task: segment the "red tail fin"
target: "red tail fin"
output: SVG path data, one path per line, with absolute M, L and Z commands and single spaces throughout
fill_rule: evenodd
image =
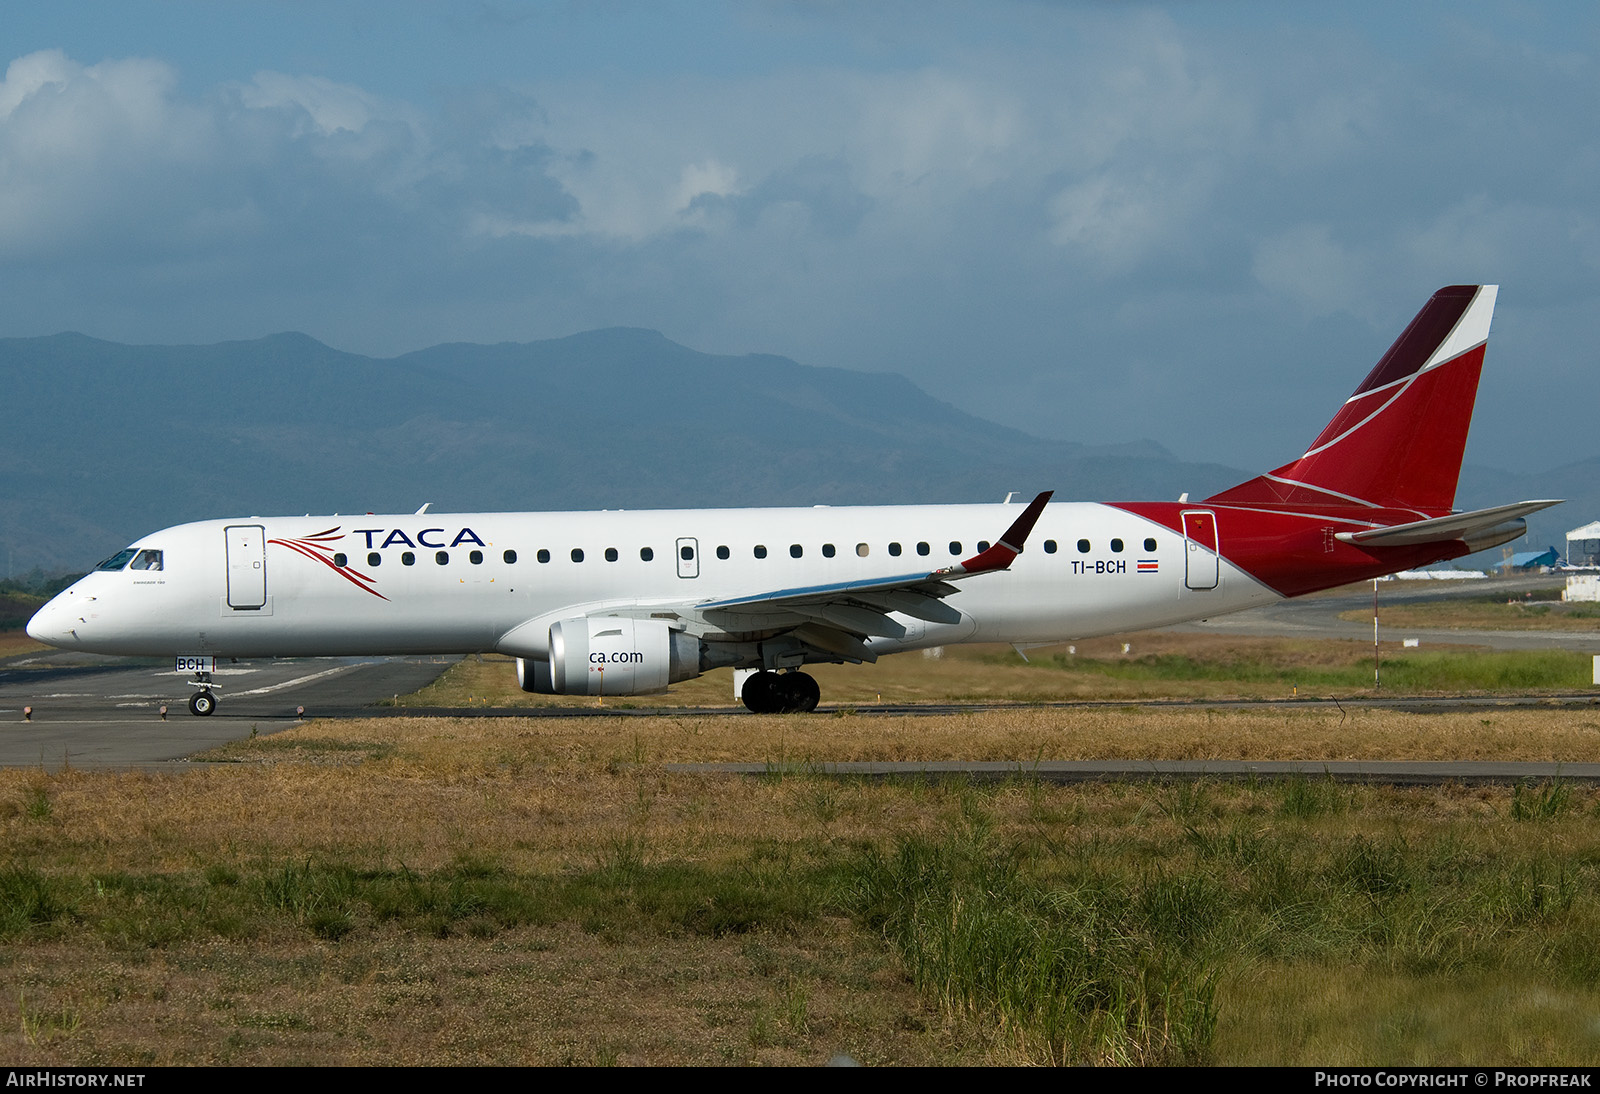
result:
M 1248 505 L 1406 509 L 1430 516 L 1451 510 L 1497 292 L 1497 286 L 1450 286 L 1437 291 L 1300 459 L 1211 497 L 1213 503 Z

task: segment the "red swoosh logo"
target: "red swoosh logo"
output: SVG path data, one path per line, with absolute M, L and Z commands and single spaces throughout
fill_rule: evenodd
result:
M 340 566 L 333 559 L 331 550 L 327 545 L 345 539 L 344 534 L 339 532 L 339 526 L 309 536 L 290 539 L 269 539 L 269 543 L 283 546 L 300 554 L 321 563 L 364 591 L 387 602 L 387 598 L 375 590 L 375 578 L 347 566 Z

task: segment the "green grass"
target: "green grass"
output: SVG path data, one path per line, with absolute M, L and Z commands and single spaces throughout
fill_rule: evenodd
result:
M 1521 821 L 1543 821 L 1562 816 L 1572 811 L 1576 804 L 1576 795 L 1571 783 L 1556 780 L 1542 783 L 1520 783 L 1514 787 L 1511 805 L 1511 818 Z
M 949 1012 L 963 1018 L 994 1021 L 1029 1055 L 1046 1063 L 1191 1064 L 1209 1061 L 1215 1032 L 1219 962 L 1206 944 L 1224 910 L 1222 895 L 1204 879 L 1155 873 L 1139 878 L 1088 876 L 1069 884 L 1047 884 L 1022 874 L 1016 849 L 963 840 L 908 837 L 890 853 L 868 852 L 853 869 L 848 906 L 867 926 L 879 931 L 896 947 L 918 986 Z
M 1120 657 L 1089 657 L 1057 653 L 1047 658 L 1034 657 L 1029 663 L 1043 670 L 1123 681 L 1225 681 L 1308 690 L 1353 690 L 1372 687 L 1373 669 L 1370 648 L 1364 653 L 1351 646 L 1344 664 L 1306 663 L 1263 655 L 1198 658 L 1178 653 Z M 1487 691 L 1582 688 L 1592 684 L 1592 659 L 1589 655 L 1563 651 L 1461 651 L 1385 650 L 1380 654 L 1383 686 L 1397 690 L 1424 692 Z M 990 655 L 994 663 L 1020 665 L 1023 661 L 1013 653 Z
M 647 863 L 638 851 L 625 849 L 585 872 L 535 876 L 469 860 L 433 871 L 414 871 L 402 865 L 372 868 L 319 860 L 264 862 L 242 870 L 215 863 L 190 873 L 97 873 L 77 878 L 49 876 L 29 866 L 0 869 L 0 938 L 53 935 L 72 930 L 88 931 L 115 948 L 151 948 L 215 937 L 246 939 L 289 929 L 332 941 L 381 925 L 399 926 L 442 938 L 463 934 L 484 938 L 521 926 L 572 922 L 599 933 L 684 932 L 712 937 L 779 929 L 815 918 L 828 890 L 815 864 L 797 864 L 792 854 L 762 854 L 727 871 L 680 862 Z
M 1262 984 L 1293 977 L 1302 1013 L 1339 1012 L 1352 988 L 1380 992 L 1365 1003 L 1372 1015 L 1396 1006 L 1390 994 L 1425 990 L 1437 1003 L 1469 998 L 1489 980 L 1511 994 L 1562 992 L 1591 1013 L 1600 1001 L 1600 846 L 1592 834 L 1596 794 L 1556 781 L 1461 799 L 1448 790 L 1397 791 L 1309 779 L 1056 787 L 1025 779 L 990 787 L 950 780 L 869 786 L 845 780 L 792 772 L 763 791 L 785 796 L 797 826 L 718 857 L 665 851 L 636 828 L 616 827 L 592 845 L 587 863 L 554 870 L 517 869 L 468 852 L 435 869 L 316 856 L 197 861 L 182 870 L 87 870 L 19 857 L 0 871 L 0 938 L 123 953 L 162 951 L 196 943 L 241 945 L 293 936 L 359 953 L 364 939 L 403 932 L 423 938 L 491 939 L 526 928 L 570 925 L 609 944 L 684 937 L 773 939 L 837 916 L 886 947 L 926 1002 L 964 1038 L 1005 1045 L 1012 1058 L 1046 1063 L 1199 1064 L 1239 1059 L 1311 1062 L 1289 1042 L 1261 1046 L 1249 1030 L 1276 1027 L 1283 1004 L 1261 1001 Z M 1449 1062 L 1512 1050 L 1494 1014 L 1482 1013 L 1476 1033 L 1450 1026 L 1452 1041 L 1408 1040 L 1387 1023 L 1340 1043 L 1358 1061 Z M 771 1011 L 752 1019 L 752 1044 L 802 1035 L 812 1021 L 807 981 L 776 981 Z M 891 820 L 878 839 L 836 839 L 826 831 L 845 809 L 873 808 Z M 1524 1057 L 1553 1064 L 1592 1043 L 1584 1025 Z M 72 1014 L 33 1014 L 39 1037 L 70 1034 Z
M 62 883 L 27 865 L 10 865 L 0 869 L 0 939 L 8 939 L 47 929 L 71 916 L 74 906 L 71 896 L 64 893 Z
M 1007 1030 L 1030 1057 L 1042 1062 L 1165 1064 L 1218 1060 L 1218 1029 L 1236 1005 L 1235 985 L 1267 968 L 1353 969 L 1438 985 L 1442 995 L 1483 975 L 1591 991 L 1600 958 L 1600 861 L 1542 840 L 1490 849 L 1463 827 L 1414 816 L 1398 830 L 1359 831 L 1361 813 L 1386 792 L 1299 778 L 1245 788 L 1198 785 L 1150 789 L 1157 810 L 1179 826 L 1180 835 L 1053 848 L 1037 840 L 999 842 L 961 821 L 939 837 L 903 835 L 891 849 L 868 851 L 854 868 L 850 904 L 853 914 L 893 944 L 921 989 L 948 1011 Z M 1557 822 L 1583 808 L 1569 786 L 1549 784 L 1515 791 L 1499 823 Z M 1313 972 L 1302 992 L 1314 1001 L 1319 992 Z M 1265 1059 L 1291 1059 L 1281 1045 L 1264 1053 Z M 1356 1052 L 1366 1063 L 1391 1058 Z

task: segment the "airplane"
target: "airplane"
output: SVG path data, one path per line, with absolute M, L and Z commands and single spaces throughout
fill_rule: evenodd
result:
M 650 695 L 719 667 L 733 667 L 742 704 L 755 713 L 812 711 L 821 695 L 808 664 L 872 662 L 888 653 L 970 642 L 1043 645 L 1206 618 L 1480 551 L 1522 535 L 1526 515 L 1559 502 L 1540 499 L 1462 513 L 1452 508 L 1498 287 L 1452 285 L 1436 292 L 1300 458 L 1202 500 L 1051 504 L 1048 490 L 1027 503 L 535 513 L 427 514 L 222 519 L 177 525 L 137 540 L 51 600 L 26 626 L 31 638 L 63 649 L 174 658 L 175 672 L 193 674 L 190 711 L 204 717 L 217 708 L 217 658 L 498 653 L 514 656 L 519 686 L 532 693 L 607 696 Z

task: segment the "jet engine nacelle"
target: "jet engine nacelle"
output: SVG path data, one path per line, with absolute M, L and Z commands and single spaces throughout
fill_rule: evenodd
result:
M 599 695 L 638 695 L 664 691 L 669 684 L 693 678 L 701 674 L 700 642 L 696 637 L 672 630 L 664 621 L 611 617 L 586 617 L 559 621 L 549 628 L 549 661 L 517 658 L 518 685 L 525 691 L 546 694 Z

